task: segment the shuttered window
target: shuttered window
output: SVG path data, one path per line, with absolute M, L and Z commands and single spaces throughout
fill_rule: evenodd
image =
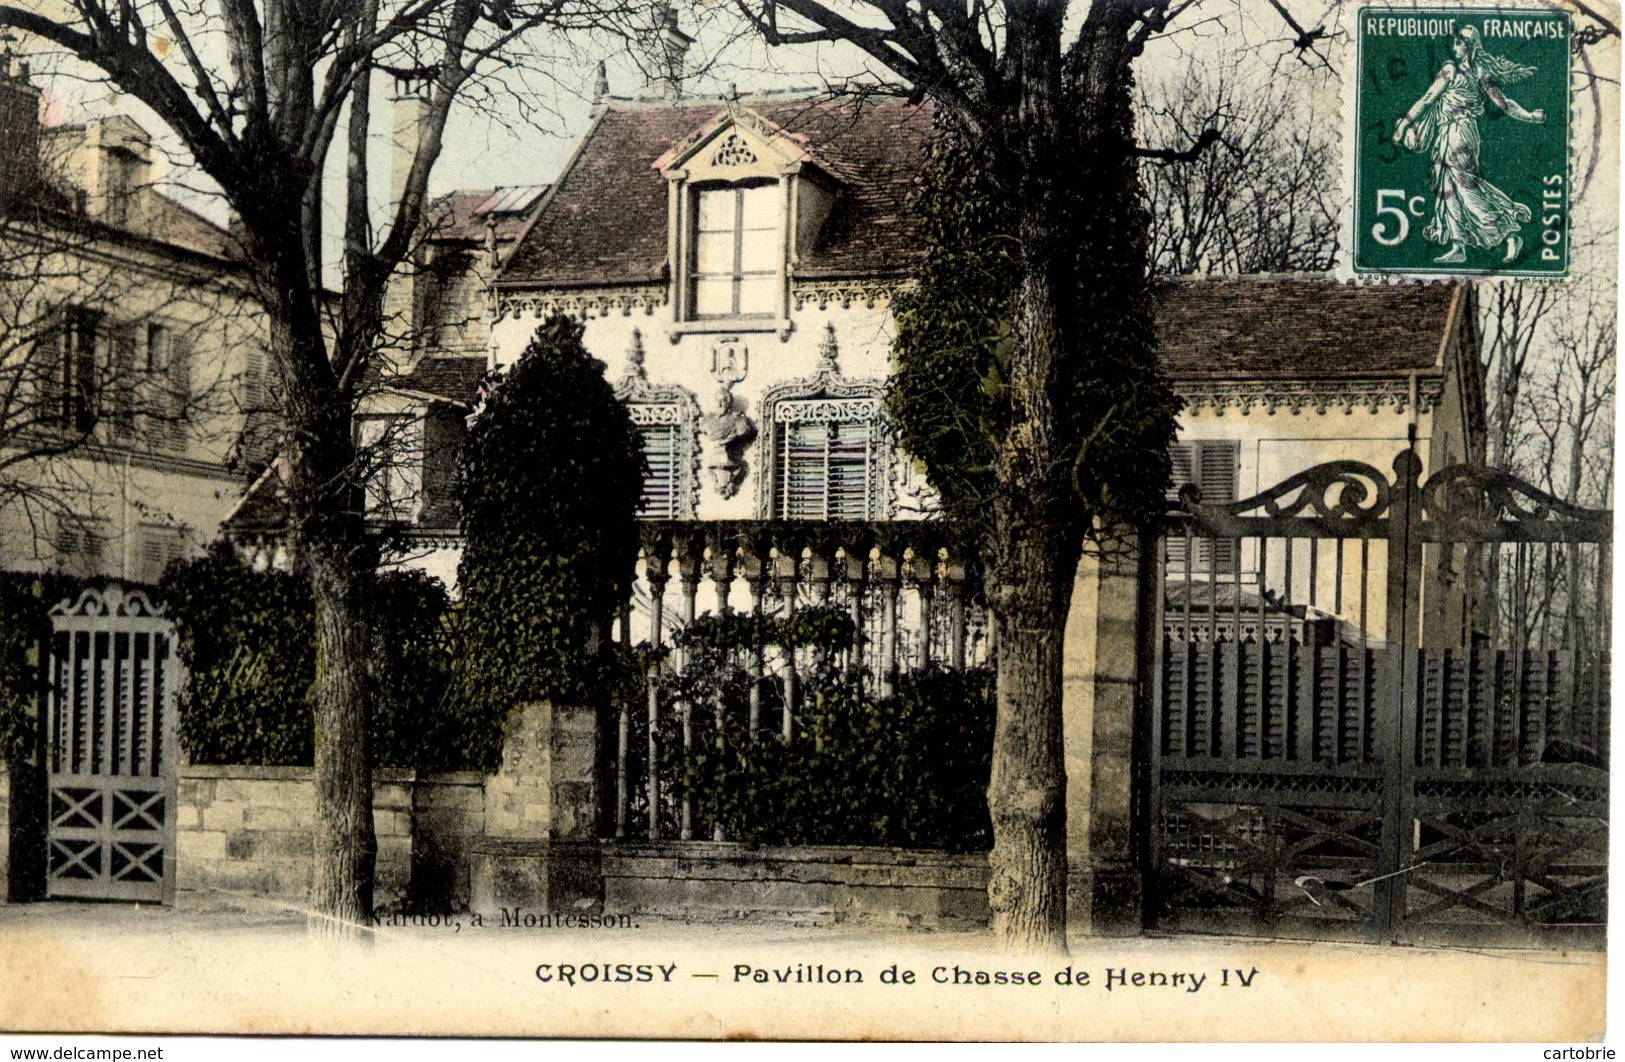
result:
M 183 556 L 185 549 L 184 539 L 179 529 L 147 525 L 143 525 L 139 532 L 136 561 L 137 567 L 135 578 L 140 582 L 156 585 L 169 564 Z
M 1239 443 L 1227 441 L 1194 441 L 1170 446 L 1172 472 L 1171 499 L 1177 499 L 1179 490 L 1186 484 L 1195 484 L 1200 490 L 1203 503 L 1224 504 L 1236 501 L 1239 457 Z M 1197 550 L 1191 564 L 1192 574 L 1234 573 L 1236 564 L 1236 544 L 1232 539 L 1195 538 Z M 1182 536 L 1171 536 L 1167 542 L 1170 568 L 1177 575 L 1183 575 L 1187 552 L 1187 540 Z
M 190 340 L 163 324 L 150 324 L 146 331 L 146 366 L 153 399 L 147 406 L 149 440 L 156 448 L 169 453 L 182 453 L 187 449 L 192 381 L 192 352 Z
M 101 314 L 77 306 L 61 309 L 58 323 L 40 339 L 39 390 L 46 420 L 70 431 L 87 433 L 93 429 L 100 415 L 98 348 L 103 330 Z
M 136 333 L 130 328 L 109 329 L 106 341 L 108 365 L 105 389 L 108 393 L 105 404 L 113 439 L 126 442 L 134 435 L 136 395 Z
M 54 543 L 57 569 L 67 574 L 83 577 L 89 577 L 100 574 L 104 557 L 107 527 L 104 519 L 79 516 L 59 516 L 57 522 Z
M 877 493 L 881 443 L 874 400 L 862 399 L 845 401 L 780 402 L 776 414 L 778 424 L 775 463 L 775 517 L 795 519 L 869 519 L 884 516 Z
M 650 423 L 638 426 L 647 467 L 638 513 L 640 517 L 652 519 L 675 519 L 681 516 L 681 476 L 683 472 L 683 446 L 678 423 Z

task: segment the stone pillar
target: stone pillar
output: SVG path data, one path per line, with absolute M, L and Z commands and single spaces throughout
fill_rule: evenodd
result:
M 499 908 L 525 907 L 535 913 L 592 910 L 602 906 L 601 847 L 597 838 L 596 717 L 591 708 L 559 707 L 543 702 L 520 706 L 511 719 L 500 771 L 486 781 L 485 837 L 471 848 L 471 908 L 485 915 L 496 915 Z
M 1141 928 L 1141 881 L 1135 844 L 1134 743 L 1139 580 L 1137 576 L 1137 551 L 1121 547 L 1101 557 L 1085 557 L 1078 569 L 1064 645 L 1063 721 L 1067 777 L 1068 916 L 1073 929 L 1099 935 L 1137 933 Z

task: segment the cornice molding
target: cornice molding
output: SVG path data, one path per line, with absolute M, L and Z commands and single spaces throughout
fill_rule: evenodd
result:
M 667 306 L 669 291 L 666 284 L 647 284 L 634 286 L 497 293 L 496 319 L 533 317 L 538 319 L 556 314 L 587 319 L 614 315 L 631 316 L 635 310 L 652 317 L 656 309 Z
M 1234 410 L 1245 416 L 1259 408 L 1272 415 L 1278 412 L 1326 414 L 1334 410 L 1350 415 L 1360 409 L 1375 415 L 1387 407 L 1398 413 L 1405 413 L 1411 405 L 1411 382 L 1407 379 L 1379 379 L 1324 381 L 1275 381 L 1253 380 L 1199 382 L 1174 380 L 1174 389 L 1186 402 L 1187 412 L 1211 412 L 1218 417 Z M 1417 404 L 1419 413 L 1432 413 L 1443 396 L 1444 380 L 1436 377 L 1417 381 Z
M 628 286 L 497 292 L 494 309 L 497 320 L 545 317 L 554 314 L 591 319 L 615 315 L 630 316 L 637 312 L 650 317 L 659 309 L 669 305 L 669 284 L 641 284 Z M 890 304 L 899 295 L 913 286 L 913 280 L 901 277 L 871 278 L 791 279 L 790 297 L 792 310 L 864 307 L 872 309 Z
M 855 304 L 871 309 L 892 303 L 897 296 L 913 286 L 913 280 L 899 277 L 870 278 L 813 279 L 793 279 L 791 285 L 792 309 L 799 311 L 812 306 L 824 311 L 833 304 L 842 309 L 850 309 Z

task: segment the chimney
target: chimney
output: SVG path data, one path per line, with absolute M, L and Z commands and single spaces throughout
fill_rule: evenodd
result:
M 40 91 L 31 85 L 26 64 L 14 72 L 12 55 L 8 47 L 0 56 L 0 208 L 30 195 L 40 179 Z
M 134 120 L 125 116 L 116 116 L 92 122 L 85 133 L 87 210 L 90 215 L 108 225 L 141 229 L 146 217 L 143 207 L 150 198 L 151 166 L 151 141 L 145 130 Z
M 393 148 L 391 170 L 391 206 L 398 204 L 402 199 L 410 170 L 419 148 L 423 128 L 428 116 L 429 104 L 426 91 L 418 87 L 414 79 L 397 77 L 392 110 L 393 129 L 392 136 Z
M 654 34 L 660 69 L 660 94 L 669 99 L 681 98 L 683 80 L 686 75 L 686 54 L 696 39 L 681 30 L 676 10 L 670 2 L 662 2 L 655 8 L 659 22 Z

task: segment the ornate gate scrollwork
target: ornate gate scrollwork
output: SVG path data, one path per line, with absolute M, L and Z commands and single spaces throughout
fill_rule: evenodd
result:
M 47 895 L 54 897 L 170 902 L 174 891 L 175 789 L 175 700 L 179 676 L 173 624 L 138 591 L 127 592 L 116 586 L 103 591 L 88 590 L 73 604 L 65 602 L 52 610 L 53 631 L 48 664 L 48 749 Z
M 1600 933 L 1606 914 L 1611 512 L 1574 506 L 1495 468 L 1451 466 L 1422 481 L 1419 457 L 1407 450 L 1396 457 L 1392 479 L 1360 461 L 1335 461 L 1303 471 L 1246 500 L 1212 506 L 1186 486 L 1146 564 L 1157 584 L 1143 658 L 1149 698 L 1146 919 L 1151 925 L 1268 934 L 1439 940 Z

